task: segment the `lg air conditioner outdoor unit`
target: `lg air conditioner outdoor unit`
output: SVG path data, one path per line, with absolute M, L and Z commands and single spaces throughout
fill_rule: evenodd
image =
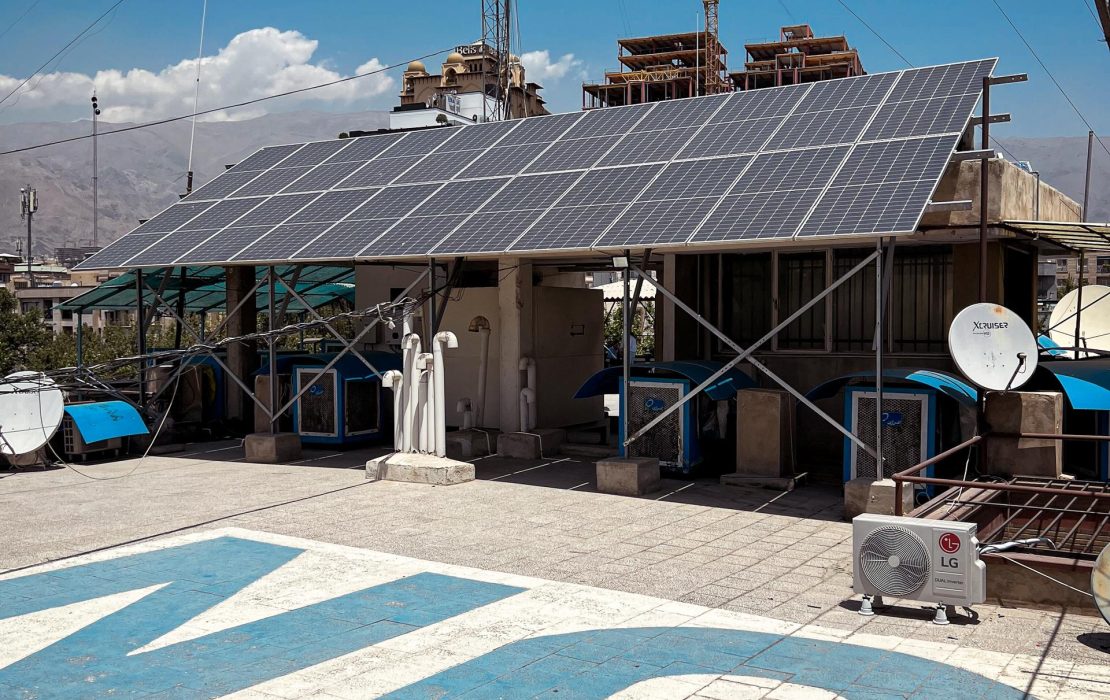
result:
M 864 514 L 853 519 L 854 591 L 865 596 L 861 614 L 872 614 L 871 599 L 882 595 L 934 603 L 938 606 L 934 623 L 947 624 L 945 605 L 970 606 L 985 601 L 986 567 L 980 559 L 976 524 L 915 518 Z

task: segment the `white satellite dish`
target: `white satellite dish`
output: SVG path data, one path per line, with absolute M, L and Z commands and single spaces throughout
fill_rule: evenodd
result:
M 1105 620 L 1110 624 L 1110 545 L 1106 545 L 1097 558 L 1091 574 L 1091 585 L 1093 597 L 1100 612 Z
M 63 419 L 64 405 L 62 393 L 51 379 L 38 372 L 16 372 L 0 380 L 0 454 L 11 456 L 29 454 L 46 444 L 55 434 Z
M 1057 302 L 1049 318 L 1048 333 L 1051 340 L 1062 347 L 1075 347 L 1076 328 L 1077 320 L 1079 325 L 1079 346 L 1099 350 L 1110 351 L 1110 287 L 1102 285 L 1083 285 L 1082 290 L 1082 311 L 1077 313 L 1079 301 L 1079 289 L 1072 290 Z M 1089 356 L 1079 351 L 1067 351 L 1066 356 L 1072 358 Z
M 965 308 L 954 319 L 949 331 L 949 351 L 957 367 L 969 380 L 987 390 L 1006 390 L 1018 388 L 1031 377 L 1037 365 L 1038 347 L 1035 338 L 1025 322 L 1012 311 L 1000 305 L 989 303 L 978 303 Z

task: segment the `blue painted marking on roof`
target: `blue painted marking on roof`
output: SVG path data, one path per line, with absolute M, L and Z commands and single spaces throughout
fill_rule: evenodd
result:
M 69 405 L 65 407 L 65 412 L 72 418 L 85 443 L 92 443 L 113 438 L 147 434 L 149 431 L 141 416 L 135 408 L 124 401 L 113 400 L 102 402 Z
M 602 630 L 536 637 L 516 642 L 384 696 L 393 700 L 439 697 L 494 698 L 604 698 L 647 680 L 695 674 L 726 675 L 765 678 L 833 692 L 848 699 L 895 697 L 916 700 L 964 698 L 1018 699 L 1029 697 L 1024 692 L 969 671 L 907 654 L 843 643 L 738 630 L 695 627 L 652 627 Z
M 1050 356 L 1061 357 L 1068 357 L 1069 351 L 1063 349 L 1054 341 L 1048 336 L 1044 334 L 1038 334 L 1036 337 L 1039 347 L 1047 352 Z
M 217 539 L 7 580 L 0 582 L 1 619 L 167 582 L 165 587 L 0 670 L 0 689 L 13 688 L 17 697 L 54 698 L 139 697 L 156 694 L 185 698 L 209 698 L 235 692 L 436 623 L 520 592 L 519 588 L 430 573 L 421 573 L 229 629 L 142 653 L 129 654 L 178 627 L 299 555 L 303 550 L 225 536 Z

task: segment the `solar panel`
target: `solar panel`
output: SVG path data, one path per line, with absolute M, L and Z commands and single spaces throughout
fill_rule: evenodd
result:
M 395 223 L 396 219 L 372 219 L 370 220 L 346 220 L 334 225 L 322 235 L 288 257 L 292 259 L 305 260 L 320 259 L 348 259 L 353 258 L 370 243 Z
M 962 132 L 966 126 L 969 114 L 979 100 L 979 93 L 972 93 L 941 98 L 890 103 L 881 108 L 864 136 L 865 140 L 914 137 L 919 135 Z
M 595 244 L 596 247 L 626 247 L 633 244 L 639 246 L 653 246 L 663 244 L 683 243 L 692 235 L 703 218 L 718 201 L 718 197 L 695 197 L 691 198 L 640 202 L 633 204 Z
M 482 206 L 482 211 L 498 211 L 536 209 L 543 210 L 552 204 L 581 176 L 581 172 L 562 172 L 557 173 L 519 177 L 512 179 L 506 187 L 498 192 Z
M 387 188 L 353 211 L 349 218 L 355 219 L 366 218 L 397 218 L 405 215 L 442 186 L 441 184 L 421 184 Z
M 792 237 L 821 193 L 820 189 L 756 192 L 728 196 L 690 240 L 691 243 L 717 242 L 721 241 Z
M 213 205 L 213 202 L 188 202 L 169 208 L 138 227 L 133 233 L 164 233 L 172 231 Z
M 292 144 L 279 146 L 265 147 L 234 166 L 233 170 L 238 172 L 266 170 L 276 165 L 291 154 L 301 148 L 302 144 Z
M 550 210 L 509 249 L 513 251 L 565 250 L 590 247 L 598 237 L 620 214 L 625 208 L 625 204 L 555 208 Z
M 559 207 L 619 203 L 628 203 L 634 200 L 637 194 L 644 190 L 650 180 L 662 170 L 661 165 L 640 165 L 628 167 L 590 171 L 568 190 L 563 198 L 558 203 Z
M 337 259 L 689 245 L 849 235 L 886 235 L 913 231 L 979 96 L 982 77 L 992 71 L 993 59 L 782 87 L 536 118 L 263 148 L 82 264 L 81 268 L 202 262 L 239 261 Z
M 221 199 L 225 197 L 262 174 L 260 171 L 241 172 L 237 171 L 226 171 L 186 197 L 184 201 L 204 200 L 208 199 L 212 200 Z
M 637 163 L 663 162 L 671 160 L 675 155 L 698 131 L 698 126 L 668 130 L 645 132 L 631 132 L 600 162 L 599 166 L 617 165 Z
M 265 171 L 232 193 L 231 196 L 240 197 L 275 194 L 309 171 L 310 167 L 298 167 L 296 168 L 281 168 Z
M 875 107 L 869 106 L 799 114 L 789 117 L 766 145 L 766 150 L 792 149 L 842 143 L 852 143 L 856 141 L 875 112 Z
M 236 226 L 276 225 L 283 222 L 320 195 L 316 193 L 304 193 L 302 194 L 283 195 L 271 197 L 234 222 Z
M 178 231 L 172 236 L 167 236 L 132 258 L 128 262 L 138 266 L 165 260 L 174 260 L 190 251 L 217 233 L 220 229 L 192 229 Z
M 604 156 L 606 152 L 618 142 L 621 137 L 612 135 L 555 142 L 550 148 L 535 160 L 523 171 L 528 173 L 549 172 L 589 168 Z
M 342 140 L 330 140 L 318 142 L 308 143 L 290 155 L 280 163 L 282 168 L 301 166 L 313 166 L 321 163 L 346 146 L 350 143 Z
M 403 138 L 406 134 L 384 134 L 357 138 L 350 140 L 345 148 L 332 156 L 325 162 L 331 164 L 342 162 L 364 162 L 374 158 L 385 151 Z
M 288 222 L 296 224 L 315 222 L 334 222 L 340 220 L 359 207 L 380 190 L 374 189 L 361 189 L 357 190 L 344 190 L 325 193 L 296 213 Z
M 254 260 L 261 261 L 284 258 L 306 245 L 330 227 L 331 223 L 289 224 L 278 226 L 263 237 L 247 247 L 232 259 L 237 261 Z
M 749 155 L 736 157 L 702 160 L 680 161 L 669 164 L 658 178 L 641 195 L 639 200 L 650 200 L 695 197 L 718 197 L 726 192 L 735 179 L 752 159 Z
M 782 122 L 782 118 L 769 118 L 727 123 L 704 129 L 696 135 L 680 153 L 678 158 L 695 158 L 733 155 L 758 152 Z
M 330 189 L 356 170 L 364 165 L 364 163 L 351 161 L 320 165 L 312 170 L 283 189 L 283 193 L 316 191 Z
M 426 157 L 396 179 L 395 183 L 409 183 L 439 181 L 451 179 L 478 157 L 484 151 L 477 149 L 463 151 L 437 152 Z
M 218 233 L 179 258 L 175 262 L 183 264 L 210 263 L 218 263 L 231 260 L 240 250 L 262 237 L 270 228 L 266 226 L 238 226 L 221 229 Z
M 518 173 L 533 159 L 544 151 L 550 144 L 544 143 L 513 146 L 503 146 L 492 148 L 486 151 L 460 173 L 456 177 L 463 178 L 506 175 L 513 175 Z
M 352 188 L 387 185 L 404 172 L 421 160 L 424 156 L 408 156 L 410 157 L 387 158 L 378 158 L 368 162 L 361 168 L 345 179 L 339 182 L 335 187 L 342 188 Z
M 423 254 L 448 234 L 453 229 L 466 218 L 465 215 L 439 215 L 435 216 L 411 216 L 400 221 L 384 235 L 379 238 L 358 254 L 361 256 L 401 257 L 415 254 Z
M 459 255 L 504 251 L 543 213 L 543 209 L 531 210 L 480 212 L 467 220 L 439 244 L 430 251 L 434 254 L 444 254 Z

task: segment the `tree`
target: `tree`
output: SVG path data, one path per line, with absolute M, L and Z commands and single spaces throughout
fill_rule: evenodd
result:
M 31 361 L 34 355 L 52 341 L 52 332 L 44 325 L 41 313 L 36 308 L 21 314 L 18 299 L 6 289 L 0 289 L 0 377 L 20 369 L 37 369 Z

